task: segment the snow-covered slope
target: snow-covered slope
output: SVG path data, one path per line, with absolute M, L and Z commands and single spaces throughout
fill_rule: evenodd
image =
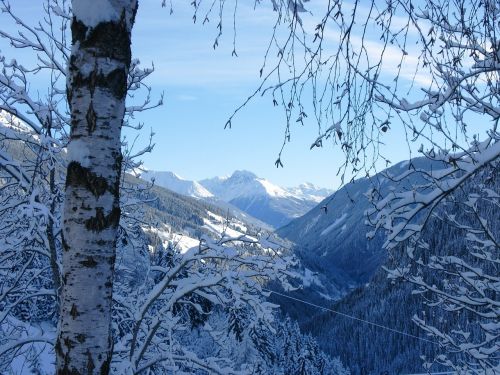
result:
M 180 194 L 196 198 L 208 198 L 214 195 L 197 182 L 184 179 L 172 172 L 166 171 L 146 171 L 141 174 L 141 178 L 147 181 L 154 180 L 155 184 L 164 188 L 166 188 Z
M 277 228 L 287 224 L 291 220 L 301 216 L 313 207 L 325 197 L 329 195 L 332 191 L 325 189 L 316 188 L 311 184 L 304 184 L 294 188 L 285 188 L 278 186 L 263 178 L 260 178 L 251 172 L 245 171 L 235 171 L 230 177 L 217 177 L 200 181 L 201 184 L 217 197 L 236 206 L 242 210 L 259 219 Z
M 215 195 L 227 202 L 237 198 L 261 196 L 267 196 L 277 198 L 288 198 L 293 196 L 288 191 L 262 178 L 260 178 L 251 172 L 247 171 L 236 171 L 229 177 L 216 177 L 200 181 L 200 183 Z
M 296 187 L 290 187 L 286 189 L 289 193 L 298 198 L 310 200 L 313 200 L 319 203 L 326 197 L 332 194 L 334 192 L 331 190 L 326 188 L 322 188 L 318 187 L 311 183 L 308 182 L 301 184 Z
M 414 184 L 415 180 L 405 179 L 396 186 L 380 173 L 369 179 L 363 178 L 346 185 L 332 196 L 327 198 L 303 216 L 294 220 L 277 231 L 277 235 L 290 240 L 296 244 L 295 252 L 299 257 L 304 266 L 317 273 L 325 285 L 325 289 L 320 292 L 333 298 L 369 281 L 386 259 L 386 251 L 382 248 L 383 240 L 381 233 L 372 240 L 367 240 L 366 235 L 370 228 L 366 224 L 365 211 L 371 207 L 365 193 L 375 185 L 383 193 L 395 188 L 409 187 Z M 398 175 L 408 168 L 408 162 L 402 162 L 385 171 L 393 175 Z M 413 159 L 413 165 L 419 168 L 429 167 L 425 159 Z M 328 202 L 326 213 L 323 208 Z

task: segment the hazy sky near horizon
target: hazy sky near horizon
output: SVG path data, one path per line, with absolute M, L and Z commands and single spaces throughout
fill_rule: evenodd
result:
M 339 147 L 326 142 L 324 148 L 309 150 L 318 135 L 318 128 L 310 118 L 304 126 L 293 124 L 290 143 L 286 146 L 282 160 L 285 168 L 276 168 L 274 164 L 283 142 L 285 127 L 285 116 L 281 107 L 273 107 L 271 96 L 256 97 L 236 116 L 231 129 L 223 129 L 228 117 L 259 85 L 259 71 L 272 30 L 274 15 L 269 6 L 260 7 L 256 10 L 240 2 L 237 28 L 236 49 L 238 57 L 231 56 L 233 45 L 232 23 L 225 23 L 218 49 L 212 47 L 217 32 L 215 18 L 208 25 L 192 24 L 193 9 L 185 2 L 174 3 L 174 13 L 169 15 L 169 8 L 161 8 L 161 0 L 142 0 L 140 4 L 133 35 L 133 54 L 145 67 L 154 64 L 155 71 L 148 81 L 152 89 L 152 100 L 164 93 L 164 106 L 137 115 L 136 120 L 145 123 L 138 145 L 145 142 L 150 128 L 155 134 L 154 139 L 156 146 L 152 153 L 144 157 L 145 167 L 156 170 L 169 170 L 185 178 L 197 180 L 218 175 L 227 175 L 238 169 L 247 169 L 282 186 L 293 186 L 305 181 L 335 189 L 338 185 L 337 169 L 344 159 Z M 11 3 L 18 15 L 33 25 L 41 14 L 41 4 L 30 0 L 16 0 Z M 393 163 L 408 158 L 408 152 L 403 135 L 395 130 L 388 136 L 392 146 L 384 152 Z M 0 40 L 0 50 L 6 50 L 5 40 Z

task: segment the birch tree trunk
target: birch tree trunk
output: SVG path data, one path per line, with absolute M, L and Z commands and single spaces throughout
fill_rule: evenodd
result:
M 71 131 L 68 149 L 68 162 L 63 220 L 62 293 L 56 348 L 57 364 L 57 374 L 108 374 L 112 353 L 111 317 L 113 279 L 117 231 L 120 217 L 119 196 L 119 185 L 122 159 L 120 137 L 124 114 L 127 89 L 127 78 L 131 61 L 131 32 L 137 8 L 137 0 L 72 0 L 72 49 L 67 78 L 67 97 L 71 112 Z

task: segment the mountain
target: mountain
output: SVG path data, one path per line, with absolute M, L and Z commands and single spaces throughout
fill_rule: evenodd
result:
M 113 310 L 113 341 L 120 349 L 115 352 L 111 373 L 126 373 L 129 369 L 127 345 L 130 341 L 137 311 L 142 311 L 141 319 L 147 333 L 142 348 L 147 359 L 170 353 L 175 347 L 176 365 L 155 363 L 155 371 L 168 372 L 198 373 L 199 368 L 215 369 L 217 373 L 237 372 L 274 373 L 297 373 L 305 370 L 309 374 L 346 374 L 340 362 L 324 355 L 312 338 L 301 334 L 297 325 L 288 321 L 270 320 L 272 312 L 268 307 L 258 294 L 253 298 L 247 291 L 257 289 L 255 276 L 267 262 L 256 260 L 244 268 L 245 260 L 230 261 L 238 252 L 243 259 L 263 252 L 264 248 L 254 243 L 241 243 L 233 251 L 218 242 L 213 247 L 219 256 L 207 258 L 212 251 L 199 244 L 202 237 L 205 245 L 224 234 L 224 240 L 246 234 L 250 240 L 264 235 L 262 243 L 274 248 L 278 245 L 288 248 L 288 244 L 248 222 L 233 216 L 225 209 L 209 203 L 204 199 L 185 196 L 159 186 L 153 186 L 129 174 L 124 174 L 121 187 L 121 213 L 116 255 L 113 298 L 118 307 Z M 0 247 L 3 268 L 12 271 L 0 273 L 0 284 L 11 287 L 0 300 L 3 316 L 0 322 L 0 353 L 0 373 L 54 373 L 54 351 L 51 343 L 56 336 L 57 307 L 52 272 L 60 267 L 51 267 L 53 260 L 49 255 L 50 238 L 55 238 L 54 231 L 47 230 L 45 216 L 60 218 L 61 199 L 55 199 L 64 190 L 64 178 L 58 178 L 53 186 L 48 186 L 48 178 L 43 172 L 50 166 L 55 173 L 64 177 L 64 151 L 54 146 L 56 158 L 38 157 L 29 147 L 45 156 L 45 149 L 38 147 L 36 135 L 0 124 L 0 142 L 6 163 L 0 171 L 0 197 L 5 206 L 0 215 L 7 246 Z M 60 232 L 53 242 L 55 258 L 63 252 Z M 273 272 L 286 253 L 284 249 L 277 252 L 280 258 L 270 263 Z M 33 189 L 25 189 L 24 176 L 30 176 Z M 158 342 L 170 342 L 165 348 L 148 344 Z M 165 181 L 178 180 L 177 176 L 171 175 Z M 185 188 L 186 184 L 173 184 L 177 188 Z M 37 168 L 29 168 L 36 162 Z M 192 193 L 201 191 L 186 189 Z
M 141 178 L 147 181 L 154 180 L 155 184 L 162 187 L 183 195 L 196 198 L 210 198 L 214 195 L 197 182 L 184 179 L 172 172 L 166 171 L 146 171 L 141 174 Z
M 308 211 L 313 207 L 323 198 L 332 192 L 330 190 L 318 188 L 311 184 L 304 184 L 294 188 L 284 188 L 273 184 L 264 178 L 260 178 L 253 173 L 248 171 L 235 171 L 230 177 L 217 177 L 200 181 L 200 184 L 216 196 L 226 202 L 228 202 L 255 217 L 277 228 L 287 224 L 293 219 L 299 217 Z
M 311 183 L 307 182 L 294 187 L 286 188 L 287 191 L 296 197 L 299 197 L 306 200 L 313 200 L 319 203 L 326 197 L 327 197 L 333 193 L 333 191 L 329 189 L 325 188 L 320 188 Z
M 273 230 L 272 226 L 256 218 L 214 195 L 199 183 L 195 181 L 187 180 L 169 171 L 150 171 L 148 170 L 139 174 L 142 180 L 149 182 L 154 180 L 155 186 L 160 187 L 184 196 L 204 201 L 217 208 L 223 217 L 228 216 L 233 216 L 238 219 L 245 222 L 251 223 L 253 226 L 267 230 Z
M 366 235 L 370 228 L 366 224 L 365 211 L 371 207 L 364 193 L 376 186 L 383 194 L 391 189 L 396 189 L 410 186 L 416 182 L 414 177 L 407 178 L 396 185 L 383 174 L 388 173 L 396 176 L 408 169 L 408 162 L 404 161 L 370 178 L 362 178 L 348 184 L 324 200 L 304 215 L 293 220 L 285 226 L 277 230 L 278 235 L 295 243 L 295 252 L 303 265 L 318 276 L 324 287 L 315 288 L 315 292 L 331 299 L 337 299 L 354 288 L 362 285 L 370 280 L 375 273 L 386 260 L 386 251 L 382 248 L 383 240 L 382 233 L 367 241 Z M 428 162 L 423 159 L 416 159 L 411 162 L 418 168 L 425 168 Z M 311 292 L 307 295 L 315 294 Z
M 498 325 L 498 313 L 486 314 L 478 302 L 475 308 L 466 309 L 435 294 L 423 291 L 419 286 L 420 281 L 433 285 L 433 289 L 451 291 L 451 295 L 465 295 L 474 297 L 482 275 L 498 275 L 498 267 L 495 258 L 483 257 L 476 252 L 477 238 L 468 232 L 468 226 L 477 228 L 479 221 L 487 224 L 492 238 L 500 238 L 500 226 L 497 212 L 493 207 L 498 204 L 498 193 L 500 186 L 500 177 L 492 165 L 488 171 L 465 182 L 461 189 L 452 193 L 453 197 L 447 205 L 437 208 L 437 214 L 431 217 L 420 237 L 420 241 L 426 244 L 419 250 L 404 242 L 391 251 L 391 256 L 384 265 L 386 269 L 399 269 L 412 270 L 418 281 L 416 285 L 399 279 L 390 278 L 385 270 L 379 269 L 367 284 L 363 284 L 330 307 L 346 316 L 317 310 L 310 313 L 307 320 L 302 320 L 301 328 L 315 337 L 324 351 L 338 355 L 343 362 L 348 364 L 353 375 L 364 374 L 436 373 L 440 371 L 451 371 L 446 367 L 441 367 L 442 360 L 434 360 L 444 355 L 455 363 L 469 362 L 476 353 L 490 353 L 480 345 L 492 336 L 487 330 Z M 412 321 L 416 315 L 427 323 L 452 336 L 461 346 L 474 348 L 475 352 L 469 356 L 450 346 L 448 351 L 442 345 L 436 344 L 438 337 L 430 337 Z M 484 199 L 477 206 L 477 211 L 467 211 L 462 204 L 472 196 Z M 432 258 L 460 260 L 455 266 L 451 265 L 441 269 L 432 262 Z M 477 295 L 494 295 L 495 286 L 491 283 L 489 288 L 481 289 Z M 453 213 L 453 219 L 467 226 L 459 225 L 441 215 L 443 211 Z M 426 362 L 432 363 L 432 369 L 424 369 L 422 356 L 426 356 Z M 498 351 L 498 336 L 491 346 Z M 379 326 L 367 325 L 359 320 L 374 322 Z M 500 365 L 497 354 L 492 362 Z M 495 198 L 486 204 L 488 194 Z M 397 334 L 394 330 L 404 332 L 409 335 Z M 485 175 L 492 176 L 486 182 Z M 346 314 L 358 319 L 349 319 Z M 389 327 L 392 331 L 380 327 Z

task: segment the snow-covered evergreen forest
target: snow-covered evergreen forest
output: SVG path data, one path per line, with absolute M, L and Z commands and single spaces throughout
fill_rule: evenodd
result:
M 184 179 L 172 171 L 147 169 L 142 162 L 146 154 L 166 152 L 135 118 L 145 111 L 164 111 L 162 93 L 154 94 L 155 67 L 142 67 L 131 42 L 141 9 L 139 0 L 41 0 L 36 18 L 20 15 L 18 1 L 0 0 L 0 243 L 0 374 L 273 374 L 277 375 L 378 374 L 500 374 L 500 27 L 500 3 L 496 0 L 383 0 L 355 1 L 277 0 L 252 2 L 250 9 L 237 1 L 196 0 L 191 3 L 192 20 L 215 32 L 214 49 L 232 32 L 232 57 L 238 59 L 237 27 L 249 9 L 273 15 L 269 41 L 253 89 L 239 107 L 232 108 L 223 127 L 231 128 L 249 105 L 264 96 L 283 116 L 284 139 L 278 139 L 276 168 L 286 168 L 286 150 L 298 126 L 313 127 L 316 132 L 306 153 L 329 147 L 341 166 L 335 171 L 341 186 L 319 187 L 309 183 L 287 188 L 243 169 L 224 177 L 207 176 L 198 181 Z M 386 149 L 404 144 L 407 153 L 393 166 Z M 158 1 L 158 11 L 175 18 L 176 2 Z

